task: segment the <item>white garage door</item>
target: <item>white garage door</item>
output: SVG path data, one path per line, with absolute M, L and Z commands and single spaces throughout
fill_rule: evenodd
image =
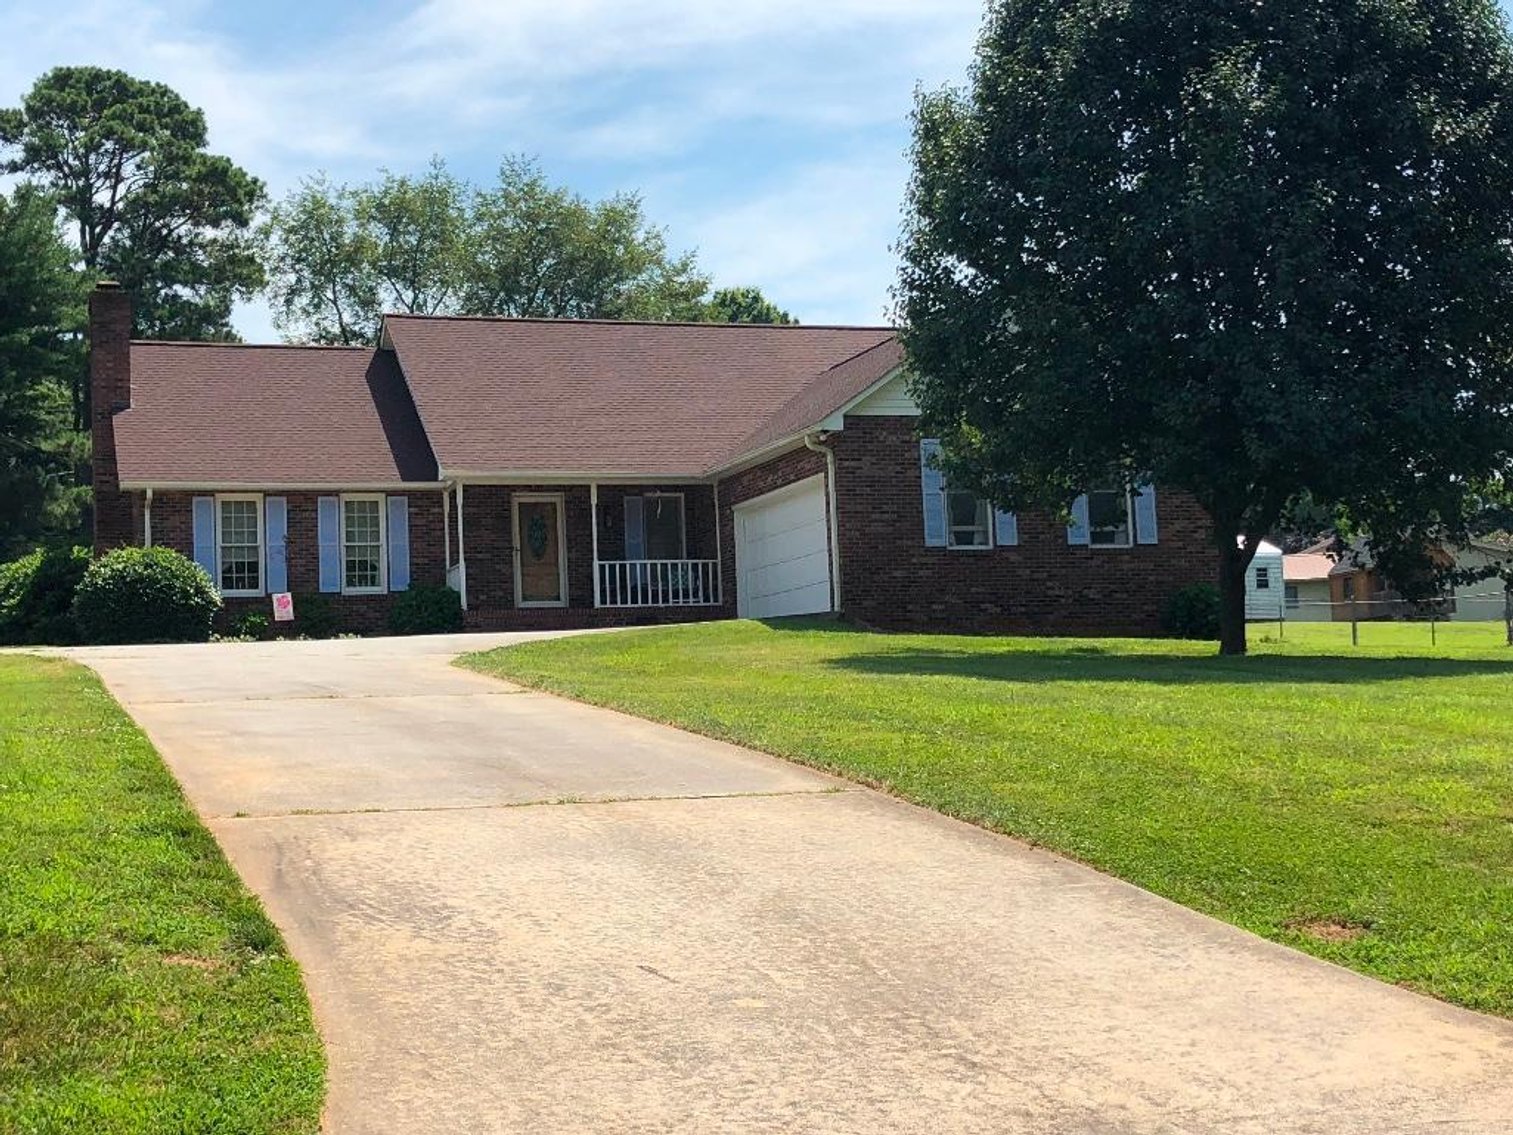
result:
M 831 569 L 823 476 L 816 476 L 735 507 L 736 553 L 738 576 L 738 614 L 748 618 L 769 618 L 831 611 Z

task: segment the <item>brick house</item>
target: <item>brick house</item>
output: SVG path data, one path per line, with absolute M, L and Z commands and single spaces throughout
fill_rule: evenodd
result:
M 388 316 L 376 349 L 130 341 L 130 300 L 108 283 L 91 294 L 90 319 L 97 552 L 125 544 L 167 544 L 202 564 L 223 592 L 229 613 L 267 608 L 272 593 L 325 594 L 348 629 L 382 630 L 394 593 L 422 584 L 458 590 L 470 629 L 565 627 L 834 612 L 883 628 L 1153 633 L 1170 592 L 1217 573 L 1209 520 L 1189 497 L 1148 486 L 1099 488 L 1076 501 L 1071 527 L 1050 515 L 997 513 L 969 493 L 952 492 L 929 460 L 936 444 L 920 437 L 891 328 L 737 326 Z

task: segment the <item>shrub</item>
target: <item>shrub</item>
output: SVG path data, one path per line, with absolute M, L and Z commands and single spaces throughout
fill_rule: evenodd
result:
M 202 568 L 179 553 L 164 547 L 118 549 L 91 563 L 76 593 L 73 610 L 81 634 L 86 641 L 97 643 L 176 642 L 201 642 L 209 640 L 212 622 L 223 603 L 212 581 Z
M 265 638 L 269 632 L 271 621 L 269 614 L 259 611 L 248 611 L 236 619 L 233 625 L 235 635 L 239 638 L 257 640 Z
M 72 612 L 74 594 L 89 564 L 90 552 L 84 547 L 39 550 L 0 567 L 0 644 L 68 644 L 77 640 L 78 635 Z
M 292 622 L 275 624 L 275 633 L 317 639 L 332 638 L 337 634 L 339 621 L 336 610 L 329 597 L 320 593 L 298 593 L 293 596 L 294 608 L 294 618 Z
M 397 634 L 428 634 L 460 631 L 464 625 L 459 593 L 448 587 L 413 587 L 396 595 L 391 609 L 389 621 L 390 629 Z
M 1200 583 L 1185 586 L 1171 596 L 1164 614 L 1163 625 L 1168 633 L 1178 638 L 1200 640 L 1218 640 L 1220 636 L 1220 596 L 1217 587 L 1211 584 Z

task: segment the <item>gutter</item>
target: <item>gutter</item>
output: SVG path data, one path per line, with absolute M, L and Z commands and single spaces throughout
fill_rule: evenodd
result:
M 833 449 L 819 442 L 829 434 L 805 434 L 803 441 L 806 448 L 824 456 L 826 461 L 826 476 L 827 506 L 832 582 L 832 610 L 838 614 L 841 610 L 841 565 L 838 532 L 837 502 L 835 485 L 836 473 L 836 461 Z

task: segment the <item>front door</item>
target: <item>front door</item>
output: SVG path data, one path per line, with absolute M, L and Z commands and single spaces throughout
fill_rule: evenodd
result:
M 515 500 L 515 547 L 516 593 L 520 607 L 567 606 L 565 559 L 562 522 L 563 506 L 562 496 L 516 495 Z

